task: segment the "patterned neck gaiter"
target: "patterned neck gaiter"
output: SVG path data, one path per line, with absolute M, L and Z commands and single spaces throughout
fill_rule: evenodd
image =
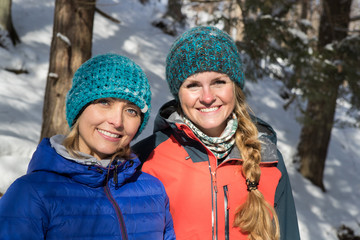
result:
M 235 135 L 238 125 L 237 116 L 233 113 L 234 114 L 230 115 L 228 120 L 227 125 L 224 130 L 220 137 L 211 137 L 205 134 L 199 129 L 185 116 L 182 117 L 184 122 L 200 140 L 218 159 L 222 159 L 228 155 L 232 148 L 235 142 Z

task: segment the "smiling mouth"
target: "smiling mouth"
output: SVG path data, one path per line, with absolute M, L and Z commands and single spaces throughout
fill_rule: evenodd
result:
M 200 112 L 205 112 L 206 113 L 215 111 L 219 109 L 219 107 L 213 107 L 209 108 L 204 108 L 200 109 L 199 108 Z
M 120 135 L 108 132 L 104 130 L 98 129 L 97 129 L 99 132 L 106 136 L 114 138 L 119 138 L 120 136 Z

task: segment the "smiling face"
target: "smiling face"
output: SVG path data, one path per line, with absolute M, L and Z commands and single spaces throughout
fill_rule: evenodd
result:
M 203 72 L 191 76 L 183 82 L 179 90 L 179 98 L 181 107 L 184 114 L 202 131 L 209 136 L 215 137 L 219 137 L 225 128 L 227 123 L 227 119 L 234 109 L 235 103 L 234 84 L 229 77 L 225 74 L 214 72 Z
M 106 98 L 102 99 L 99 99 L 85 108 L 78 119 L 79 131 L 79 150 L 84 153 L 90 154 L 100 160 L 111 156 L 121 148 L 128 146 L 136 134 L 141 123 L 141 111 L 136 105 L 126 100 L 111 98 Z

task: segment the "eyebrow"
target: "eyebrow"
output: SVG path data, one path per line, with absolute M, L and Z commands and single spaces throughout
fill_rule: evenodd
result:
M 140 109 L 136 104 L 127 100 L 125 101 L 127 101 L 126 104 L 137 108 Z
M 211 78 L 211 81 L 218 80 L 231 80 L 226 74 L 223 74 L 219 75 L 213 78 Z M 187 79 L 189 83 L 197 82 L 201 82 L 201 80 L 196 79 L 194 75 L 194 78 L 191 78 Z

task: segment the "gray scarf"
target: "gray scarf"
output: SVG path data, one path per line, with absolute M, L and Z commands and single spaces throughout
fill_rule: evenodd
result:
M 218 159 L 222 159 L 228 155 L 232 148 L 235 142 L 235 135 L 238 125 L 237 116 L 233 113 L 229 118 L 226 127 L 220 137 L 210 137 L 204 133 L 199 129 L 185 116 L 182 117 L 184 122 L 200 140 L 216 157 Z

